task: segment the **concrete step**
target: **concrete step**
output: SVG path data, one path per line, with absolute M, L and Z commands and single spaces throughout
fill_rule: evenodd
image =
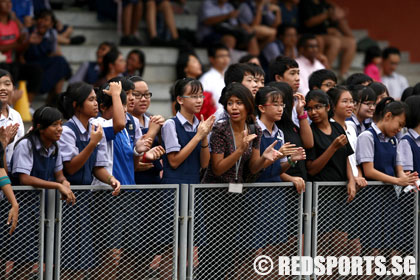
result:
M 145 47 L 136 48 L 141 50 L 145 53 L 146 59 L 146 66 L 155 64 L 162 65 L 175 65 L 178 55 L 178 50 L 174 48 L 166 47 Z M 62 53 L 66 57 L 69 62 L 74 63 L 83 63 L 81 62 L 96 60 L 96 54 L 97 45 L 83 45 L 81 46 L 61 46 Z M 195 49 L 198 56 L 203 64 L 208 64 L 207 53 L 205 49 Z M 119 49 L 124 56 L 128 54 L 130 50 L 135 49 L 135 47 L 119 47 Z
M 108 21 L 102 22 L 98 20 L 95 12 L 88 11 L 82 10 L 75 11 L 71 10 L 62 10 L 60 11 L 54 11 L 56 16 L 61 22 L 65 24 L 69 24 L 76 28 L 84 28 L 107 29 L 112 29 L 117 30 L 117 26 L 115 22 Z M 188 28 L 193 30 L 197 29 L 197 14 L 175 14 L 175 21 L 177 28 Z M 143 19 L 140 24 L 140 28 L 145 28 L 145 20 Z

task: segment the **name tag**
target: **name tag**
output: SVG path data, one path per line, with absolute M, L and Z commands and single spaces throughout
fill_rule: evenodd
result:
M 243 191 L 243 184 L 239 183 L 229 183 L 229 187 L 228 191 L 234 193 L 242 193 Z

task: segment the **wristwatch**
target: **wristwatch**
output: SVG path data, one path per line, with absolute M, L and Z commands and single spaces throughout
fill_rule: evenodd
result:
M 291 167 L 294 167 L 296 165 L 297 161 L 292 161 L 291 156 L 287 156 L 287 161 Z

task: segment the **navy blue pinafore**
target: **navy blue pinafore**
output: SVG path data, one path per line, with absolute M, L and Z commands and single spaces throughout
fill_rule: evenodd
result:
M 182 164 L 175 169 L 170 166 L 166 153 L 163 157 L 163 175 L 162 184 L 200 184 L 200 163 L 201 141 L 200 142 L 193 151 Z M 187 145 L 196 134 L 196 132 L 186 132 L 181 123 L 176 116 L 173 119 L 175 123 L 178 140 L 180 145 L 181 145 L 181 149 Z
M 160 184 L 161 180 L 160 175 L 161 170 L 162 171 L 163 167 L 159 158 L 159 160 L 152 161 L 154 166 L 150 169 L 146 171 L 141 171 L 135 172 L 135 180 L 136 184 Z M 155 137 L 154 141 L 152 146 L 154 147 L 159 145 L 158 138 L 159 137 Z M 148 131 L 148 128 L 142 128 L 142 132 L 144 136 Z
M 413 171 L 417 171 L 420 175 L 420 147 L 418 146 L 417 145 L 414 140 L 410 135 L 406 135 L 401 139 L 405 139 L 409 142 L 413 156 Z

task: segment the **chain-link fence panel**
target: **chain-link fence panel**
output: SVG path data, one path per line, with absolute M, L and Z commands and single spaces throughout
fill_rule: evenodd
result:
M 190 196 L 190 207 L 191 223 L 189 240 L 188 279 L 261 279 L 254 269 L 254 260 L 263 255 L 273 259 L 273 277 L 278 273 L 277 265 L 279 256 L 301 256 L 302 218 L 302 210 L 303 196 L 299 195 L 292 183 L 267 183 L 263 184 L 244 184 L 242 194 L 228 192 L 228 185 L 191 185 Z M 297 275 L 294 279 L 301 279 Z
M 386 266 L 391 267 L 390 261 L 393 256 L 399 256 L 403 258 L 407 256 L 417 257 L 417 242 L 418 194 L 414 192 L 405 192 L 400 188 L 378 182 L 369 182 L 368 186 L 358 190 L 354 199 L 348 203 L 347 186 L 345 182 L 314 182 L 313 187 L 313 209 L 314 213 L 313 226 L 312 252 L 313 256 L 331 256 L 340 257 L 345 256 L 349 257 L 356 256 L 384 256 L 387 260 Z M 324 279 L 337 279 L 338 271 L 333 271 L 333 275 L 318 277 Z M 360 279 L 360 276 L 350 275 L 345 279 Z M 397 279 L 413 279 L 402 276 Z
M 177 264 L 176 260 L 178 247 L 178 209 L 179 185 L 160 185 L 158 186 L 123 186 L 120 196 L 112 196 L 110 188 L 85 186 L 72 188 L 77 200 L 75 205 L 67 205 L 63 203 L 59 209 L 63 212 L 58 214 L 60 221 L 57 239 L 61 245 L 56 263 L 60 263 L 56 272 L 56 279 L 159 279 L 177 279 Z
M 10 205 L 4 197 L 0 203 L 0 222 L 1 226 L 0 243 L 1 252 L 0 259 L 0 279 L 43 279 L 42 269 L 42 265 L 44 254 L 44 205 L 46 205 L 44 191 L 42 190 L 24 186 L 17 186 L 13 188 L 15 196 L 19 205 L 19 213 L 18 224 L 13 234 L 9 235 L 10 226 L 6 224 L 10 207 Z

